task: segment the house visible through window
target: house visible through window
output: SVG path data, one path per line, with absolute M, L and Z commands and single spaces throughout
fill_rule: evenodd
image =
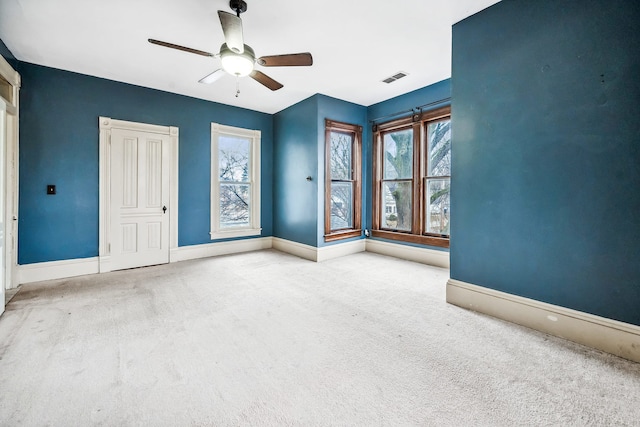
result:
M 444 247 L 449 247 L 449 240 L 451 153 L 451 134 L 450 107 L 444 108 L 378 125 L 374 129 L 374 145 L 373 236 Z
M 260 131 L 249 130 L 212 123 L 211 132 L 211 239 L 257 235 L 260 235 Z
M 326 167 L 325 172 L 325 241 L 329 241 L 361 235 L 361 149 L 362 127 L 354 125 L 327 120 L 325 120 L 325 143 L 326 147 L 325 158 Z

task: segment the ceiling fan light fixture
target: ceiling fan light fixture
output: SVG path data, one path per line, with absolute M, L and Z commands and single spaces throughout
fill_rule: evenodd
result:
M 226 72 L 232 75 L 241 77 L 249 75 L 253 71 L 255 63 L 255 55 L 253 49 L 245 44 L 243 53 L 237 53 L 231 50 L 226 43 L 221 46 L 220 53 L 222 67 Z

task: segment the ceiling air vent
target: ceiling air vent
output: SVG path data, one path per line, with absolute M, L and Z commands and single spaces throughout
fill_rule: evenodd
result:
M 387 83 L 391 83 L 399 79 L 407 76 L 408 74 L 409 73 L 399 71 L 401 72 L 399 72 L 387 78 L 386 78 L 381 82 Z

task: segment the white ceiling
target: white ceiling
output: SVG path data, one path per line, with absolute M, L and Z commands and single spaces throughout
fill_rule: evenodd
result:
M 258 56 L 310 51 L 314 59 L 313 67 L 256 67 L 285 86 L 274 93 L 248 77 L 240 79 L 240 97 L 235 97 L 236 79 L 228 74 L 211 85 L 198 84 L 198 80 L 219 67 L 219 60 L 152 45 L 146 39 L 152 38 L 215 53 L 224 40 L 216 10 L 231 11 L 226 0 L 0 0 L 0 37 L 18 60 L 190 96 L 268 113 L 274 113 L 314 94 L 319 93 L 367 106 L 428 85 L 450 77 L 451 47 L 451 25 L 493 4 L 499 0 L 405 0 L 401 1 L 369 0 L 247 0 L 248 10 L 242 15 L 245 43 L 254 49 Z M 399 71 L 407 72 L 408 76 L 391 84 L 384 84 L 381 80 Z

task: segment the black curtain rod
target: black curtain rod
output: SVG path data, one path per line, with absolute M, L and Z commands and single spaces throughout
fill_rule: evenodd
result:
M 384 116 L 369 120 L 369 123 L 374 123 L 378 121 L 404 115 L 414 114 L 414 112 L 420 111 L 427 107 L 429 107 L 444 103 L 449 101 L 452 99 L 449 97 L 440 100 L 425 104 L 415 108 L 398 112 Z

